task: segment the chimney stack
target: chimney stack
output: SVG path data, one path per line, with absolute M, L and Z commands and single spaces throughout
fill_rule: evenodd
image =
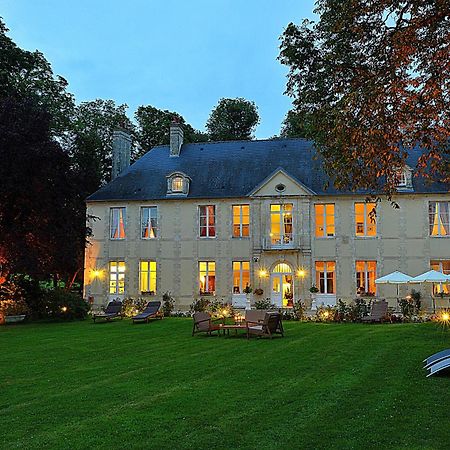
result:
M 170 125 L 170 157 L 178 157 L 180 154 L 181 148 L 183 144 L 183 139 L 184 135 L 182 127 L 180 123 L 179 124 L 175 118 Z
M 112 148 L 113 152 L 112 169 L 112 180 L 119 176 L 124 170 L 130 166 L 131 140 L 131 136 L 128 130 L 122 128 L 118 128 L 113 131 L 113 139 Z

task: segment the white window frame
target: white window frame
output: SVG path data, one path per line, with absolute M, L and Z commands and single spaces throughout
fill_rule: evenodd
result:
M 171 180 L 171 191 L 174 193 L 182 193 L 184 192 L 184 188 L 185 178 L 180 175 L 175 175 Z
M 217 237 L 217 233 L 216 212 L 216 205 L 210 204 L 206 205 L 199 205 L 198 207 L 199 229 L 198 227 L 199 238 L 204 239 L 212 239 Z M 214 209 L 213 218 L 214 216 L 214 235 L 210 235 L 209 226 L 209 222 L 210 216 L 209 207 L 213 207 Z M 201 231 L 202 227 L 201 222 L 203 216 L 206 220 L 206 235 L 204 236 L 201 235 Z M 206 214 L 207 215 L 202 215 L 202 208 L 205 208 Z
M 124 260 L 110 260 L 108 266 L 108 289 L 109 295 L 124 295 L 126 291 L 126 281 L 125 277 L 126 269 L 126 264 Z M 123 291 L 121 294 L 119 291 L 119 275 L 123 273 Z M 111 293 L 111 281 L 115 281 L 115 291 Z M 120 263 L 124 263 L 124 271 L 122 272 L 119 271 L 119 267 Z M 112 264 L 115 262 L 117 270 L 112 273 Z
M 292 246 L 294 239 L 294 203 L 272 203 L 269 205 L 270 221 L 270 230 L 271 246 L 280 247 L 287 247 Z M 285 233 L 285 225 L 283 214 L 284 207 L 291 204 L 291 223 L 292 229 L 291 233 Z M 280 220 L 280 228 L 279 243 L 274 242 L 274 237 L 272 231 L 272 217 L 278 215 Z M 280 206 L 280 211 L 272 211 L 272 206 Z
M 250 267 L 250 261 L 240 260 L 237 261 L 235 260 L 232 261 L 233 283 L 233 295 L 242 295 L 244 290 L 246 286 L 243 286 L 243 274 L 245 271 L 243 268 L 243 263 L 248 263 L 249 267 L 248 272 L 249 286 L 251 283 L 250 276 L 251 272 Z M 234 266 L 235 264 L 239 264 L 239 291 L 241 292 L 235 293 L 234 290 L 234 271 L 235 273 Z
M 322 236 L 318 236 L 316 235 L 317 225 L 317 216 L 315 213 L 315 219 L 314 236 L 319 239 L 334 238 L 335 238 L 336 232 L 336 207 L 335 203 L 318 203 L 314 204 L 314 213 L 315 211 L 315 207 L 318 206 L 322 206 L 324 207 L 323 218 L 323 234 Z M 326 210 L 328 205 L 332 205 L 334 207 L 333 211 L 333 217 L 334 231 L 332 235 L 328 235 L 327 226 L 327 215 Z
M 364 292 L 366 293 L 370 292 L 369 289 L 369 276 L 368 263 L 375 263 L 375 266 L 374 281 L 377 277 L 377 261 L 375 260 L 356 260 L 355 263 L 355 276 L 356 290 L 358 290 L 358 271 L 356 267 L 358 262 L 359 263 L 364 263 Z M 374 284 L 375 288 L 374 294 L 376 295 L 377 288 L 376 284 Z
M 140 226 L 141 230 L 140 231 L 140 236 L 142 240 L 150 240 L 155 239 L 159 237 L 159 231 L 158 226 L 159 222 L 158 213 L 158 206 L 141 206 L 141 212 L 140 219 L 141 217 Z M 154 230 L 154 235 L 152 238 L 149 234 L 148 238 L 144 236 L 144 231 L 147 227 Z M 149 213 L 147 223 L 144 223 L 144 210 L 148 209 Z M 156 220 L 156 225 L 157 226 L 153 227 L 151 222 L 152 218 Z M 151 214 L 152 210 L 156 211 L 155 212 L 154 218 Z
M 374 202 L 368 202 L 370 203 L 362 202 L 355 202 L 354 205 L 354 229 L 355 237 L 358 238 L 374 238 L 377 236 L 378 232 L 378 223 L 375 217 L 375 223 L 368 222 L 368 212 L 367 210 L 368 206 L 374 204 Z M 356 231 L 357 220 L 356 205 L 360 204 L 364 205 L 364 234 L 360 235 Z M 368 235 L 368 225 L 372 225 L 374 224 L 375 226 L 375 234 L 373 235 Z
M 126 207 L 110 207 L 109 239 L 112 240 L 122 240 L 126 239 L 127 235 L 127 232 Z M 120 232 L 120 211 L 123 210 L 123 219 L 124 237 L 114 237 L 113 231 L 114 215 L 117 211 L 118 216 L 117 217 L 117 224 L 119 232 Z
M 154 287 L 153 294 L 151 295 L 156 295 L 157 291 L 157 264 L 155 260 L 148 260 L 144 259 L 146 260 L 140 260 L 139 263 L 139 290 L 141 293 L 150 293 L 153 291 L 149 288 L 151 288 L 151 284 L 152 274 L 154 273 L 155 286 Z M 141 287 L 142 277 L 142 273 L 146 273 L 147 275 L 147 290 L 142 290 Z M 148 265 L 148 269 L 146 271 L 141 269 L 141 263 L 142 263 L 147 261 Z M 155 270 L 153 271 L 151 270 L 151 266 L 153 262 L 154 264 Z
M 444 224 L 441 219 L 441 204 L 446 203 L 448 211 L 450 211 L 450 201 L 442 201 L 439 200 L 435 201 L 428 201 L 428 215 L 429 237 L 435 237 L 446 238 L 450 237 L 450 223 Z M 432 234 L 432 228 L 434 228 L 434 217 L 437 215 L 438 221 L 438 234 Z M 431 219 L 430 208 L 431 204 L 435 204 L 435 213 L 433 216 L 433 223 L 431 223 Z M 447 228 L 447 234 L 441 234 L 441 227 Z
M 319 260 L 321 261 L 315 261 L 314 266 L 315 271 L 316 275 L 316 280 L 317 286 L 316 286 L 319 290 L 318 294 L 336 295 L 336 286 L 337 282 L 336 277 L 336 269 L 337 269 L 335 261 L 325 261 Z M 317 282 L 317 274 L 321 272 L 317 270 L 317 264 L 315 263 L 323 263 L 324 265 L 324 292 L 320 292 L 320 274 L 319 277 L 319 282 Z M 328 273 L 333 273 L 334 273 L 333 280 L 333 284 L 334 292 L 328 292 L 328 282 L 327 284 L 328 277 Z M 333 272 L 329 272 L 327 269 L 329 263 L 334 263 L 334 270 Z
M 200 296 L 201 295 L 215 295 L 216 289 L 216 280 L 217 282 L 216 273 L 216 261 L 207 260 L 207 261 L 203 260 L 198 262 L 198 268 L 199 284 L 198 282 Z M 210 292 L 211 291 L 206 291 L 202 292 L 200 288 L 200 285 L 202 273 L 200 269 L 200 264 L 202 263 L 206 263 L 205 278 L 204 286 L 207 288 L 209 284 L 210 270 L 210 264 L 214 264 L 214 291 Z
M 250 237 L 250 204 L 236 204 L 232 205 L 232 237 L 235 238 L 243 238 L 245 239 Z M 243 235 L 243 226 L 244 228 L 243 219 L 244 216 L 243 211 L 243 206 L 247 206 L 249 211 L 248 218 L 248 224 L 244 224 L 248 226 L 248 235 L 246 236 Z M 239 224 L 235 224 L 234 221 L 234 210 L 235 206 L 239 208 Z M 239 225 L 239 234 L 237 235 L 234 234 L 234 229 L 235 225 Z

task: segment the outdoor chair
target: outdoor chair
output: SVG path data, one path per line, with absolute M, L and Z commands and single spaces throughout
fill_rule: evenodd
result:
M 450 369 L 450 356 L 448 357 L 440 360 L 427 367 L 427 370 L 429 370 L 429 372 L 427 375 L 427 377 L 434 375 L 444 370 L 449 369 Z
M 245 320 L 246 322 L 259 323 L 263 322 L 267 311 L 265 310 L 246 310 L 245 313 Z
M 197 312 L 193 314 L 193 322 L 194 320 L 193 326 L 192 337 L 196 333 L 200 332 L 204 332 L 212 336 L 212 331 L 218 331 L 219 335 L 221 329 L 220 324 L 214 323 L 220 320 L 223 324 L 223 319 L 220 318 L 216 319 L 212 319 L 210 314 L 206 312 Z
M 132 317 L 133 323 L 144 322 L 148 323 L 150 319 L 163 319 L 163 313 L 159 310 L 161 306 L 161 301 L 150 301 L 146 306 L 143 312 Z
M 250 335 L 263 336 L 268 336 L 272 339 L 274 334 L 279 334 L 284 337 L 284 333 L 281 314 L 278 312 L 266 312 L 264 318 L 262 322 L 256 322 L 246 321 L 247 329 L 247 339 L 249 339 Z
M 446 349 L 446 350 L 441 351 L 434 354 L 422 361 L 425 363 L 424 368 L 424 369 L 428 369 L 429 368 L 436 363 L 437 363 L 448 358 L 450 358 L 450 349 Z
M 96 322 L 96 319 L 104 319 L 107 321 L 120 317 L 122 319 L 123 319 L 122 310 L 122 302 L 118 301 L 111 301 L 107 306 L 106 310 L 105 311 L 101 313 L 95 314 L 92 316 L 94 322 Z
M 367 316 L 362 318 L 363 323 L 364 322 L 378 322 L 382 323 L 385 318 L 388 310 L 388 303 L 384 300 L 380 300 L 382 301 L 374 301 L 372 304 L 370 314 Z

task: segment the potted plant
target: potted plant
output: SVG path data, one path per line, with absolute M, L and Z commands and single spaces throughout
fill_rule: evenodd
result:
M 287 307 L 292 307 L 293 305 L 293 295 L 292 291 L 288 288 L 287 288 L 284 294 L 284 297 L 287 301 Z
M 317 310 L 316 299 L 316 295 L 319 291 L 319 289 L 314 284 L 310 287 L 309 291 L 311 295 L 311 310 Z
M 254 290 L 254 294 L 259 296 L 263 295 L 264 292 L 262 288 L 258 288 Z

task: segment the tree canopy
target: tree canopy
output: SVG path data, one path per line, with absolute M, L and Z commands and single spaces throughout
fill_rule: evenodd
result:
M 450 127 L 449 116 L 450 104 L 450 10 L 448 0 L 394 0 L 364 1 L 317 0 L 315 13 L 320 17 L 316 22 L 305 20 L 299 25 L 289 24 L 281 37 L 279 61 L 289 67 L 287 92 L 293 99 L 293 112 L 306 120 L 306 136 L 315 140 L 329 174 L 336 174 L 335 183 L 337 187 L 365 188 L 394 193 L 396 181 L 395 172 L 404 165 L 409 151 L 419 145 L 424 151 L 417 168 L 419 172 L 436 179 L 450 181 L 449 147 Z
M 253 138 L 254 131 L 260 120 L 257 108 L 254 102 L 241 98 L 229 99 L 231 98 L 222 98 L 217 105 L 212 111 L 207 121 L 206 126 L 208 132 L 211 140 L 249 140 Z

